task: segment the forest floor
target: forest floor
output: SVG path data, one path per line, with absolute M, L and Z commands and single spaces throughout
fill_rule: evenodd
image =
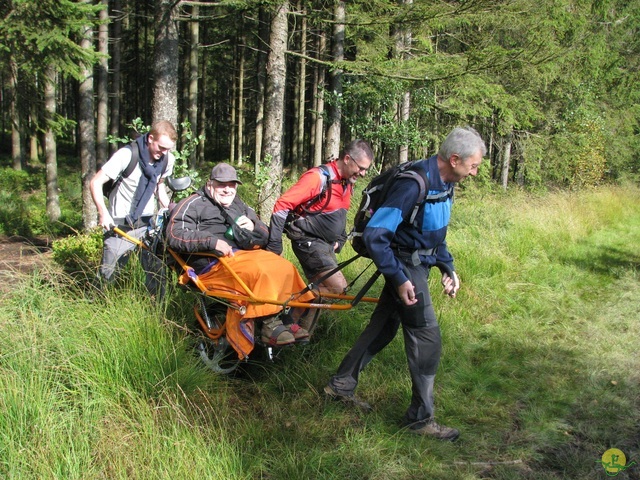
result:
M 49 266 L 52 262 L 52 256 L 51 243 L 49 239 L 45 237 L 26 238 L 19 236 L 0 236 L 0 291 L 6 291 L 11 284 L 18 278 L 22 276 L 29 275 L 35 270 L 39 268 Z

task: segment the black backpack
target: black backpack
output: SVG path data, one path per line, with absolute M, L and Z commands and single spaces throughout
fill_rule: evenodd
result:
M 415 221 L 419 208 L 425 201 L 436 203 L 453 196 L 453 185 L 446 191 L 428 196 L 429 183 L 424 169 L 415 165 L 422 160 L 417 160 L 393 166 L 372 179 L 362 193 L 362 198 L 354 219 L 354 226 L 349 235 L 354 251 L 364 257 L 371 258 L 362 238 L 362 234 L 370 219 L 383 202 L 390 188 L 398 178 L 410 178 L 418 182 L 420 191 L 415 205 L 406 221 L 415 226 Z
M 134 141 L 127 145 L 123 148 L 128 148 L 132 150 L 131 160 L 128 165 L 124 171 L 120 173 L 116 179 L 110 179 L 103 184 L 103 195 L 108 198 L 112 192 L 119 186 L 123 179 L 130 176 L 139 160 L 139 147 L 135 141 Z
M 321 176 L 321 190 L 319 194 L 299 205 L 293 210 L 294 219 L 303 216 L 315 215 L 323 212 L 330 202 L 332 191 L 331 184 L 343 182 L 340 180 L 334 180 L 328 166 L 323 164 L 316 167 L 320 170 Z M 324 202 L 321 208 L 315 211 L 311 211 L 311 207 L 321 201 Z

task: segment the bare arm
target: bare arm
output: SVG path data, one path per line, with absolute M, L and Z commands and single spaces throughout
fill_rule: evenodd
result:
M 102 189 L 104 184 L 111 179 L 101 169 L 95 174 L 90 183 L 90 188 L 93 201 L 97 208 L 99 217 L 98 222 L 104 229 L 108 229 L 113 225 L 115 225 L 105 203 Z
M 161 208 L 168 208 L 170 201 L 164 184 L 164 180 L 165 179 L 161 178 L 158 183 L 156 190 L 156 195 L 160 204 Z

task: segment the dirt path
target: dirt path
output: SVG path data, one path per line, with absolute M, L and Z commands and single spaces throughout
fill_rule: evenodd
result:
M 15 236 L 10 237 L 0 236 L 0 290 L 6 290 L 17 277 L 31 274 L 34 270 L 51 264 L 52 260 L 52 255 L 51 246 L 49 240 L 45 238 L 27 238 Z

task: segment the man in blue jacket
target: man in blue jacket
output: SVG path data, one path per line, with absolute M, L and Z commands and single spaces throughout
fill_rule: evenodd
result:
M 419 198 L 420 186 L 414 179 L 400 178 L 391 187 L 386 197 L 365 228 L 363 238 L 372 259 L 385 278 L 385 286 L 368 325 L 341 363 L 336 374 L 330 380 L 324 390 L 326 395 L 369 411 L 371 406 L 354 395 L 360 373 L 376 354 L 391 342 L 402 324 L 407 359 L 412 381 L 412 400 L 401 422 L 412 433 L 452 441 L 459 436 L 458 430 L 435 423 L 434 415 L 434 381 L 441 354 L 441 340 L 440 331 L 429 292 L 428 279 L 430 268 L 440 261 L 448 266 L 451 274 L 443 273 L 443 285 L 445 294 L 455 297 L 460 285 L 446 242 L 446 237 L 453 199 L 451 195 L 437 202 L 424 202 L 419 209 L 414 223 L 405 222 Z M 453 189 L 453 185 L 470 175 L 475 176 L 487 148 L 476 130 L 470 127 L 455 129 L 447 136 L 437 155 L 418 163 L 418 167 L 425 169 L 430 196 Z

